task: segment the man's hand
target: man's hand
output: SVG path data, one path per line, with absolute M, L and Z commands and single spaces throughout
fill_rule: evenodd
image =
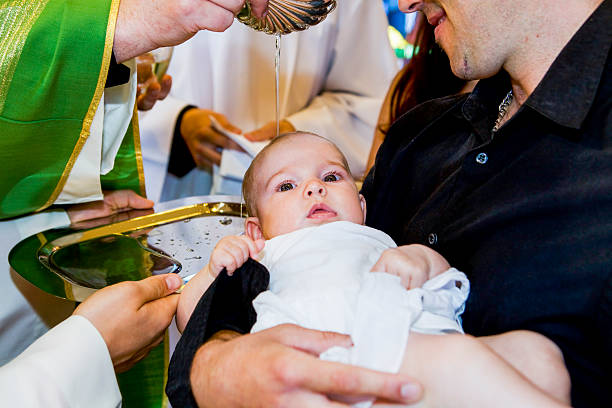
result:
M 422 394 L 421 386 L 405 375 L 382 373 L 347 365 L 319 360 L 318 355 L 333 346 L 352 347 L 352 342 L 348 336 L 330 332 L 321 332 L 302 328 L 292 325 L 281 325 L 258 333 L 232 338 L 214 338 L 199 349 L 195 356 L 190 377 L 193 393 L 200 407 L 222 407 L 227 408 L 248 406 L 269 407 L 345 407 L 349 405 L 331 400 L 330 395 L 345 397 L 378 397 L 386 400 L 404 403 L 418 402 Z
M 138 84 L 136 101 L 138 110 L 145 111 L 152 109 L 157 101 L 165 99 L 169 93 L 172 85 L 172 78 L 168 75 L 163 75 L 161 83 L 157 81 L 157 78 L 154 74 L 149 80 L 149 81 L 143 84 Z
M 244 0 L 188 0 L 167 2 L 162 0 L 122 0 L 119 7 L 115 32 L 113 49 L 118 63 L 163 46 L 170 46 L 179 44 L 194 36 L 199 30 L 223 31 L 231 25 L 236 14 L 240 11 L 244 4 Z M 258 17 L 262 16 L 267 8 L 268 0 L 249 0 L 254 14 Z
M 68 216 L 73 224 L 81 221 L 104 217 L 134 209 L 149 209 L 153 207 L 154 202 L 138 195 L 130 190 L 118 190 L 110 192 L 104 192 L 104 199 L 100 201 L 96 201 L 87 203 L 72 205 L 67 210 Z
M 260 128 L 245 134 L 244 135 L 248 140 L 253 141 L 265 141 L 273 138 L 278 135 L 276 135 L 276 130 L 277 126 L 276 121 L 270 121 Z M 294 132 L 296 130 L 294 126 L 287 120 L 284 119 L 279 121 L 279 134 Z
M 170 295 L 181 286 L 182 281 L 178 275 L 172 274 L 167 274 L 150 277 L 141 281 L 119 283 L 105 288 L 98 291 L 77 307 L 73 314 L 85 317 L 94 325 L 101 334 L 107 346 L 116 371 L 120 372 L 125 371 L 147 355 L 149 351 L 163 340 L 165 330 L 169 325 L 176 311 L 178 295 Z
M 168 75 L 164 75 L 159 83 L 157 76 L 153 73 L 153 65 L 155 61 L 155 57 L 150 53 L 146 53 L 136 58 L 137 66 L 137 93 L 136 100 L 137 108 L 142 111 L 150 110 L 158 100 L 163 100 L 169 94 L 172 84 L 172 78 Z
M 241 133 L 241 130 L 230 123 L 225 116 L 219 113 L 209 110 L 193 108 L 189 110 L 184 114 L 181 122 L 180 131 L 191 153 L 195 163 L 199 167 L 209 167 L 213 164 L 219 165 L 221 160 L 221 151 L 224 149 L 242 150 L 239 145 L 224 135 L 216 131 L 212 126 L 212 122 L 209 116 L 214 116 L 217 121 L 226 129 L 234 133 Z
M 433 277 L 442 273 L 451 267 L 443 256 L 430 248 L 423 245 L 412 244 L 389 249 L 383 252 L 380 258 L 370 271 L 375 272 L 384 272 L 399 276 L 401 280 L 402 285 L 407 289 L 422 287 L 425 282 Z

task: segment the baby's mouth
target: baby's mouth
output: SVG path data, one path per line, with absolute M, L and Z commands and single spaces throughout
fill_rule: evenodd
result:
M 336 217 L 337 213 L 325 204 L 315 204 L 310 210 L 306 218 L 316 219 L 327 218 L 331 218 Z

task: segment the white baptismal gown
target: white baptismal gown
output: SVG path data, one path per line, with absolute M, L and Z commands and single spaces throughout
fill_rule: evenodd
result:
M 381 231 L 346 221 L 340 221 L 313 227 L 305 228 L 268 240 L 258 260 L 265 265 L 270 273 L 269 289 L 252 301 L 258 317 L 252 332 L 263 330 L 279 324 L 290 323 L 313 329 L 351 334 L 354 345 L 351 349 L 335 347 L 322 354 L 321 358 L 388 372 L 397 372 L 401 364 L 408 336 L 411 330 L 423 333 L 436 334 L 456 332 L 463 333 L 459 319 L 469 292 L 469 282 L 464 274 L 452 268 L 428 281 L 420 288 L 407 290 L 401 285 L 399 276 L 370 271 L 385 249 L 396 247 L 392 239 Z

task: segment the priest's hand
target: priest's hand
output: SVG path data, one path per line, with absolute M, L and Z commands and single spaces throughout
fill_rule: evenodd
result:
M 117 62 L 121 62 L 160 47 L 180 44 L 193 36 L 200 30 L 223 31 L 231 25 L 235 16 L 243 7 L 245 0 L 188 0 L 168 2 L 161 0 L 121 0 L 115 31 L 113 48 Z M 267 8 L 268 0 L 250 0 L 252 11 L 256 16 L 261 17 Z
M 67 208 L 67 212 L 72 224 L 84 221 L 113 215 L 136 209 L 141 210 L 152 209 L 154 202 L 143 197 L 130 190 L 115 190 L 117 191 L 104 192 L 104 198 L 103 200 L 73 205 Z
M 164 332 L 171 322 L 176 310 L 179 296 L 173 294 L 182 284 L 181 278 L 175 274 L 164 274 L 150 277 L 140 281 L 132 281 L 119 283 L 99 290 L 79 305 L 73 314 L 85 317 L 95 326 L 102 336 L 108 348 L 112 362 L 117 372 L 126 371 L 148 354 L 152 348 L 160 344 L 164 337 Z

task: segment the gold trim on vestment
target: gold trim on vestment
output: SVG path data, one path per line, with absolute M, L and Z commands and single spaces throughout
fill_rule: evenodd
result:
M 166 328 L 163 342 L 164 344 L 164 359 L 163 382 L 163 388 L 164 392 L 162 392 L 163 397 L 162 400 L 162 408 L 167 408 L 169 404 L 168 397 L 165 392 L 166 387 L 168 378 L 168 369 L 170 360 L 169 341 L 170 343 L 169 334 L 169 329 Z
M 134 149 L 137 168 L 139 180 L 140 191 L 140 195 L 146 198 L 145 180 L 143 164 L 142 152 L 140 140 L 139 124 L 138 120 L 137 103 L 135 103 L 132 121 L 132 125 L 134 141 Z
M 30 31 L 46 6 L 49 0 L 40 0 L 33 2 L 30 0 L 12 0 L 6 2 L 6 4 L 0 7 L 0 114 L 2 113 L 13 77 L 25 44 Z
M 36 211 L 41 211 L 53 204 L 57 199 L 63 189 L 77 158 L 90 134 L 91 126 L 103 93 L 110 63 L 113 45 L 115 29 L 118 13 L 120 0 L 112 0 L 110 10 L 107 27 L 103 57 L 95 93 L 83 123 L 79 138 L 59 181 L 55 189 L 45 204 Z

